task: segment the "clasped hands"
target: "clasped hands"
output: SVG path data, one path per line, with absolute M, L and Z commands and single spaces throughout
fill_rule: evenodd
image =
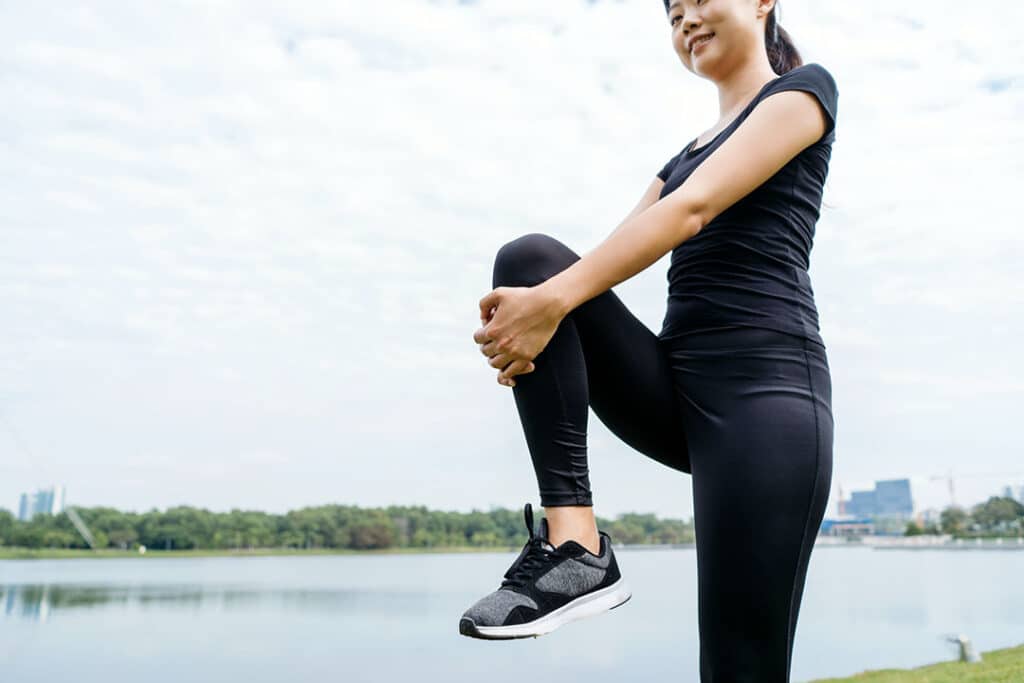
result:
M 473 338 L 490 365 L 500 371 L 497 378 L 498 383 L 511 387 L 515 386 L 514 376 L 531 372 L 536 368 L 533 361 L 546 346 L 554 334 L 565 315 L 556 296 L 543 284 L 531 287 L 497 287 L 479 301 L 482 327 L 475 331 Z

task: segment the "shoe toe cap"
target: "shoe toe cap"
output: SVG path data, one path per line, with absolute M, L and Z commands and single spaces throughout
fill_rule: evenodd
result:
M 477 626 L 493 626 L 502 625 L 511 610 L 518 606 L 524 606 L 537 610 L 537 604 L 528 596 L 511 590 L 499 589 L 479 600 L 463 613 L 462 618 L 471 619 Z

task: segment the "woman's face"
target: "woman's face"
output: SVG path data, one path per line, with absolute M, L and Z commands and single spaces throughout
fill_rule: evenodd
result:
M 734 66 L 733 61 L 741 63 L 757 50 L 765 51 L 763 35 L 766 17 L 776 0 L 670 0 L 667 20 L 670 26 L 674 49 L 687 69 L 699 75 L 712 76 L 717 73 L 726 73 Z M 713 37 L 703 43 L 696 43 L 692 52 L 689 47 L 691 37 L 712 33 Z

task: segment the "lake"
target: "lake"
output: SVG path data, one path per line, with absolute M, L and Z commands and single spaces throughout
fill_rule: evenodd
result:
M 75 679 L 76 683 L 242 681 L 249 683 L 289 680 L 499 682 L 585 680 L 589 683 L 643 680 L 698 682 L 698 651 L 695 550 L 621 549 L 616 554 L 634 593 L 629 603 L 597 617 L 572 623 L 536 640 L 481 641 L 458 634 L 458 617 L 474 601 L 497 586 L 516 552 L 432 554 L 0 561 L 0 680 L 21 683 Z M 818 545 L 813 552 L 795 640 L 792 681 L 852 674 L 867 668 L 908 667 L 956 658 L 956 650 L 943 636 L 965 632 L 981 651 L 1024 643 L 1024 551 L 886 550 Z

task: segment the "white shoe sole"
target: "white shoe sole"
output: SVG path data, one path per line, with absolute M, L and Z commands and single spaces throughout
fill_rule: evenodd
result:
M 460 621 L 460 633 L 473 637 L 488 639 L 502 639 L 535 637 L 546 634 L 569 622 L 599 614 L 622 605 L 631 598 L 631 592 L 623 576 L 617 582 L 597 591 L 582 595 L 557 609 L 531 622 L 504 626 L 478 626 L 468 617 L 463 617 Z

